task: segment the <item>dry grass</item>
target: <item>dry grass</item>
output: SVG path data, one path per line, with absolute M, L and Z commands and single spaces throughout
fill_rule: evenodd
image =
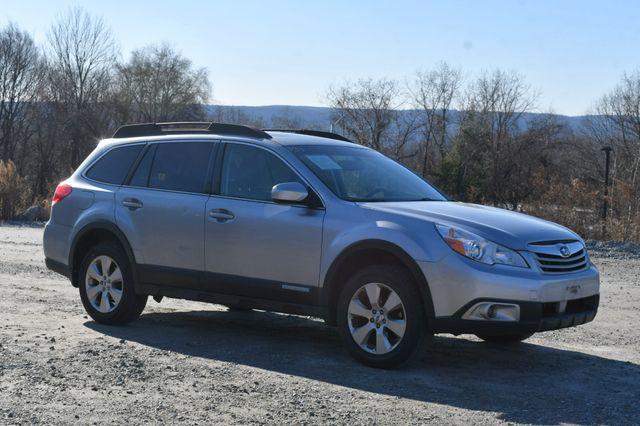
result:
M 557 183 L 548 185 L 548 190 L 534 201 L 526 203 L 521 206 L 521 211 L 536 216 L 561 224 L 575 231 L 586 239 L 613 240 L 628 242 L 640 242 L 640 217 L 632 213 L 635 208 L 633 194 L 629 191 L 615 190 L 621 188 L 617 184 L 609 197 L 609 207 L 606 221 L 602 219 L 603 205 L 603 193 L 590 187 L 580 180 L 574 179 L 568 184 Z
M 29 198 L 29 189 L 25 178 L 18 174 L 15 164 L 11 161 L 4 161 L 0 160 L 0 219 L 4 220 L 13 218 L 28 206 Z

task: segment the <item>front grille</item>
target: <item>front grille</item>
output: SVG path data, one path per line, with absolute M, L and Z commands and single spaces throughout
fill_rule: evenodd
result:
M 561 242 L 547 245 L 538 243 L 532 243 L 534 256 L 541 270 L 546 273 L 557 274 L 577 272 L 588 268 L 589 263 L 586 251 L 582 244 L 576 240 L 571 242 Z M 569 250 L 570 254 L 567 256 L 562 256 L 560 250 L 562 246 L 566 246 Z

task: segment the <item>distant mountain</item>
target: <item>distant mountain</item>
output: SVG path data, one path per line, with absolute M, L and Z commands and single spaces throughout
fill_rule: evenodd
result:
M 309 128 L 320 130 L 329 130 L 331 126 L 331 109 L 327 107 L 299 106 L 287 105 L 246 106 L 207 105 L 207 109 L 214 120 L 233 122 L 250 122 L 262 128 L 279 128 L 286 127 Z M 569 116 L 554 114 L 556 118 L 570 129 L 577 132 L 583 129 L 585 116 Z M 536 113 L 526 113 L 521 118 L 520 126 L 525 127 L 532 121 L 544 114 Z M 457 122 L 458 111 L 452 111 L 453 123 Z M 415 113 L 415 110 L 402 110 L 407 114 Z M 339 124 L 335 127 L 339 131 Z
M 327 107 L 297 106 L 281 105 L 255 106 L 232 106 L 209 105 L 206 107 L 215 120 L 217 115 L 226 120 L 239 121 L 238 118 L 242 118 L 250 122 L 258 124 L 264 128 L 282 127 L 282 122 L 289 121 L 293 124 L 297 124 L 301 128 L 312 128 L 326 130 L 330 129 L 331 121 L 331 109 Z

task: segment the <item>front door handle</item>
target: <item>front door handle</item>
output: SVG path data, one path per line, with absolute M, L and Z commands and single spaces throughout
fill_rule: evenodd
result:
M 209 217 L 213 219 L 215 219 L 219 222 L 224 222 L 232 220 L 235 218 L 235 215 L 231 212 L 225 209 L 213 209 L 209 211 Z
M 131 210 L 135 210 L 139 209 L 143 207 L 143 203 L 139 200 L 134 198 L 126 198 L 122 201 L 122 205 L 130 209 Z

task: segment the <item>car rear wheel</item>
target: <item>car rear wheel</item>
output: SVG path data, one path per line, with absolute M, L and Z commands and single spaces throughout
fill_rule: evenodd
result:
M 147 295 L 136 295 L 130 264 L 127 257 L 121 247 L 117 244 L 109 242 L 99 244 L 90 249 L 83 260 L 79 273 L 80 278 L 79 289 L 82 302 L 88 314 L 97 322 L 105 324 L 117 325 L 124 324 L 136 319 L 144 309 L 147 301 Z
M 494 335 L 476 334 L 477 337 L 489 343 L 504 344 L 513 344 L 518 343 L 527 339 L 535 333 L 512 333 L 514 334 Z
M 339 331 L 348 350 L 357 360 L 369 366 L 379 368 L 391 368 L 402 364 L 411 358 L 421 346 L 424 338 L 426 323 L 420 295 L 410 274 L 403 268 L 393 265 L 377 265 L 364 268 L 356 273 L 348 280 L 339 297 L 337 310 Z

